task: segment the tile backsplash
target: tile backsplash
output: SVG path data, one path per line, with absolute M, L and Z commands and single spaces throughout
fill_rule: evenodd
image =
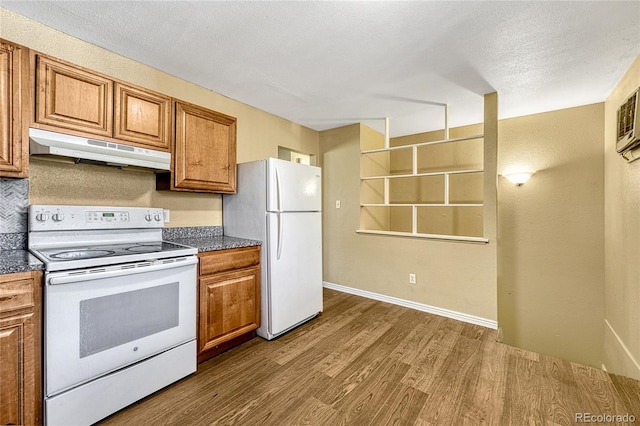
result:
M 29 183 L 28 179 L 18 179 L 0 178 L 0 234 L 17 233 L 27 233 L 27 219 L 29 196 Z

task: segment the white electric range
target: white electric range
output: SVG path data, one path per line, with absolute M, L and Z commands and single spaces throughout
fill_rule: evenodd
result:
M 44 311 L 44 403 L 45 425 L 91 424 L 195 371 L 196 367 L 196 283 L 197 249 L 162 240 L 163 210 L 154 208 L 33 205 L 29 207 L 29 250 L 45 264 Z

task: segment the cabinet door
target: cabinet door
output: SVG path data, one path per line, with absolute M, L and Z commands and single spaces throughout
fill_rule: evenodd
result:
M 28 78 L 29 66 L 29 58 L 28 49 L 0 40 L 0 176 L 13 177 L 27 177 L 28 149 L 28 133 L 30 101 Z
M 235 193 L 236 187 L 236 119 L 219 113 L 196 106 L 176 101 L 176 124 L 173 179 L 175 189 L 208 192 Z
M 31 395 L 21 390 L 31 377 L 26 377 L 23 368 L 30 354 L 26 354 L 21 350 L 24 345 L 29 345 L 26 339 L 33 339 L 32 332 L 33 327 L 32 314 L 23 316 L 13 317 L 9 319 L 0 319 L 0 359 L 2 359 L 2 366 L 0 370 L 0 424 L 33 424 L 25 418 L 25 404 L 33 404 L 30 400 Z M 34 388 L 32 383 L 28 390 Z
M 125 140 L 145 145 L 151 148 L 166 151 L 170 151 L 171 123 L 171 99 L 163 95 L 131 86 L 115 83 L 114 138 Z
M 199 353 L 212 349 L 221 344 L 259 328 L 260 308 L 260 267 L 256 267 L 232 272 L 207 276 L 200 279 L 199 288 L 199 329 L 198 338 Z
M 24 273 L 0 276 L 0 361 L 0 420 L 0 424 L 39 424 L 41 420 L 41 398 L 40 347 L 40 307 L 41 273 Z
M 113 81 L 86 70 L 60 62 L 44 56 L 37 56 L 36 122 L 42 124 L 64 129 L 68 129 L 83 133 L 111 137 L 113 133 Z M 48 130 L 57 130 L 49 127 Z
M 0 320 L 0 359 L 2 359 L 2 367 L 0 370 L 0 423 L 5 424 L 23 424 L 20 414 L 20 397 L 19 393 L 20 383 L 20 338 L 21 326 L 4 325 L 5 321 Z

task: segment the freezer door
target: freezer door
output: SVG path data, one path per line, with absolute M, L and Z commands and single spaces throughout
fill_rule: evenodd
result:
M 268 273 L 267 282 L 268 328 L 270 334 L 277 335 L 297 324 L 317 314 L 322 311 L 322 255 L 321 232 L 321 212 L 307 212 L 305 213 L 271 213 L 267 215 L 269 233 L 268 244 Z
M 321 169 L 314 166 L 299 164 L 277 159 L 269 158 L 267 164 L 268 184 L 267 211 L 272 212 L 321 211 Z

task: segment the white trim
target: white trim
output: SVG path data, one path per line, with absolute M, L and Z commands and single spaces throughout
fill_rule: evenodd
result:
M 426 203 L 422 204 L 418 203 L 371 203 L 364 203 L 359 206 L 364 207 L 426 207 L 483 207 L 483 204 L 477 204 L 445 203 Z
M 363 297 L 393 304 L 457 320 L 497 330 L 497 321 L 487 319 L 459 312 L 433 306 L 407 300 L 372 292 L 323 281 L 323 287 L 330 289 Z
M 449 140 L 449 105 L 445 103 L 444 108 L 444 126 L 445 136 L 445 140 Z
M 455 142 L 471 140 L 480 139 L 484 139 L 484 134 L 475 135 L 464 137 L 427 142 L 418 143 L 398 146 L 367 150 L 361 152 L 361 154 L 368 154 L 381 152 L 398 150 L 410 148 L 413 146 L 419 147 L 424 146 L 439 144 Z
M 418 234 L 418 208 L 416 205 L 412 205 L 414 206 L 411 206 L 412 210 L 412 234 Z
M 402 232 L 358 229 L 355 233 L 362 234 L 371 234 L 391 236 L 410 237 L 438 240 L 478 243 L 489 243 L 488 239 L 480 237 L 454 236 L 450 235 L 429 234 Z
M 394 178 L 398 178 L 423 177 L 438 176 L 452 174 L 471 174 L 484 172 L 484 169 L 466 169 L 464 170 L 456 170 L 433 172 L 418 173 L 406 174 L 382 175 L 361 177 L 360 180 L 374 180 Z
M 613 335 L 626 354 L 638 371 L 639 373 L 640 371 L 640 363 L 635 359 L 633 355 L 616 332 L 612 326 L 608 321 L 609 320 L 605 319 L 605 323 L 613 334 Z
M 417 146 L 414 145 L 412 148 L 412 175 L 417 175 L 418 173 L 418 159 Z
M 450 198 L 449 194 L 450 190 L 450 174 L 445 172 L 444 177 L 444 204 L 449 206 L 450 202 Z
M 385 129 L 384 140 L 384 149 L 388 149 L 390 145 L 390 121 L 388 117 L 385 117 L 384 120 Z

